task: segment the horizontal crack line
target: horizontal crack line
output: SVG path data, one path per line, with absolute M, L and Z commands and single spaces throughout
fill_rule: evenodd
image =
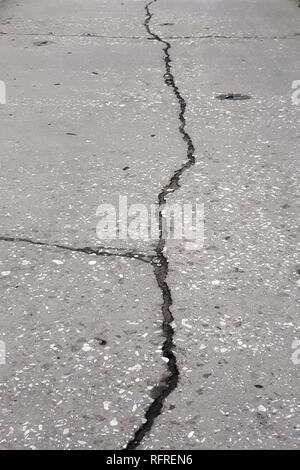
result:
M 221 35 L 213 34 L 210 34 L 206 35 L 199 35 L 177 36 L 167 36 L 163 39 L 220 39 L 241 40 L 277 40 L 296 39 L 300 36 L 297 35 L 293 36 L 237 36 L 233 36 Z
M 71 246 L 33 240 L 28 238 L 16 237 L 0 236 L 0 241 L 6 242 L 17 243 L 21 243 L 33 245 L 48 248 L 54 248 L 68 251 L 100 256 L 107 257 L 122 257 L 139 260 L 146 263 L 151 264 L 154 256 L 144 254 L 133 251 L 120 250 L 119 248 L 105 247 L 73 247 Z
M 214 39 L 245 40 L 291 40 L 300 38 L 300 33 L 296 33 L 292 36 L 283 35 L 281 36 L 273 36 L 253 35 L 233 36 L 217 34 L 189 35 L 170 35 L 159 37 L 163 40 L 175 40 L 204 39 Z M 39 32 L 35 33 L 15 33 L 5 32 L 1 31 L 0 35 L 7 36 L 35 37 L 39 36 L 43 37 L 62 38 L 88 38 L 111 39 L 121 39 L 144 40 L 155 40 L 155 38 L 147 36 L 115 36 L 103 35 L 95 33 L 67 34 L 60 34 L 48 32 L 49 33 L 43 33 Z
M 0 35 L 15 36 L 29 37 L 44 36 L 55 38 L 87 38 L 92 37 L 90 38 L 111 39 L 133 39 L 137 40 L 142 39 L 150 39 L 146 36 L 113 36 L 103 35 L 95 33 L 91 33 L 69 34 L 59 34 L 50 32 L 44 33 L 39 32 L 35 33 L 29 33 L 5 32 L 1 31 Z

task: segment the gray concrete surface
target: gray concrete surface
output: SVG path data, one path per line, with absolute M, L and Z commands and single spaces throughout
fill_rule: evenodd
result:
M 26 448 L 37 449 L 100 448 L 111 449 L 124 447 L 135 429 L 141 425 L 145 409 L 151 401 L 150 392 L 157 383 L 159 375 L 164 373 L 164 364 L 161 357 L 160 308 L 160 298 L 153 279 L 151 266 L 138 260 L 131 260 L 115 257 L 110 259 L 56 249 L 1 242 L 1 338 L 6 342 L 7 362 L 1 369 L 0 445 L 2 449 Z M 143 290 L 139 289 L 140 283 L 145 286 Z
M 156 204 L 159 192 L 186 159 L 186 146 L 178 132 L 179 102 L 162 77 L 165 72 L 163 44 L 150 38 L 144 26 L 146 0 L 5 1 L 0 4 L 0 77 L 7 85 L 7 105 L 0 105 L 1 175 L 0 285 L 1 289 L 0 339 L 6 343 L 6 365 L 0 365 L 0 445 L 1 449 L 45 448 L 71 448 L 116 449 L 124 448 L 144 422 L 146 412 L 168 370 L 162 355 L 162 296 L 149 261 L 155 250 L 155 241 L 109 240 L 109 246 L 96 238 L 96 207 L 103 202 L 117 204 L 119 195 L 127 195 L 130 202 Z M 165 399 L 163 407 L 138 449 L 195 449 L 298 448 L 300 435 L 299 406 L 300 365 L 291 362 L 293 340 L 300 340 L 299 309 L 299 118 L 300 106 L 292 105 L 292 80 L 300 80 L 299 41 L 299 11 L 296 0 L 159 0 L 151 5 L 151 31 L 169 42 L 173 76 L 187 105 L 185 112 L 186 126 L 195 147 L 196 164 L 182 175 L 180 187 L 167 201 L 181 203 L 203 202 L 205 206 L 205 243 L 202 251 L 187 251 L 181 241 L 168 241 L 165 253 L 169 262 L 168 282 L 173 302 L 174 351 L 179 371 L 178 387 Z M 232 92 L 250 95 L 247 101 L 216 100 L 217 95 Z M 104 246 L 100 257 L 77 249 Z M 39 242 L 46 245 L 31 244 L 21 238 Z M 143 259 L 133 258 L 141 252 Z

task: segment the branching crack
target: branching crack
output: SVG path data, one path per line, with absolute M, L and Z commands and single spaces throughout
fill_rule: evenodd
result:
M 37 241 L 28 238 L 16 237 L 0 236 L 0 241 L 18 243 L 16 242 L 23 243 L 48 248 L 54 248 L 67 251 L 76 252 L 106 257 L 123 257 L 132 259 L 136 259 L 143 262 L 148 263 L 152 263 L 153 256 L 148 255 L 140 253 L 133 251 L 128 251 L 110 247 L 74 247 L 66 245 L 56 244 L 52 244 L 47 242 Z
M 172 68 L 172 60 L 170 54 L 171 45 L 168 41 L 152 31 L 150 25 L 153 15 L 150 10 L 150 6 L 158 0 L 153 0 L 145 6 L 146 15 L 144 25 L 148 35 L 147 39 L 157 41 L 163 45 L 165 72 L 163 76 L 165 84 L 170 87 L 177 100 L 179 107 L 179 132 L 187 147 L 187 158 L 180 168 L 175 171 L 168 182 L 161 190 L 158 195 L 159 215 L 159 238 L 154 255 L 147 254 L 131 250 L 127 251 L 117 248 L 99 246 L 95 247 L 75 247 L 54 243 L 33 240 L 29 238 L 6 236 L 0 236 L 0 241 L 4 242 L 28 244 L 47 248 L 52 248 L 106 257 L 121 257 L 135 259 L 150 264 L 153 268 L 155 277 L 163 298 L 162 309 L 163 320 L 162 325 L 162 333 L 165 340 L 162 349 L 163 357 L 168 360 L 168 376 L 161 378 L 159 385 L 153 391 L 156 397 L 150 405 L 145 414 L 145 421 L 136 432 L 133 439 L 128 442 L 126 449 L 131 450 L 136 449 L 140 444 L 145 436 L 151 429 L 157 416 L 161 413 L 165 400 L 177 386 L 179 377 L 179 371 L 174 351 L 174 330 L 172 325 L 174 318 L 170 309 L 172 305 L 172 296 L 167 280 L 169 265 L 165 250 L 166 242 L 163 231 L 164 221 L 163 209 L 168 195 L 180 188 L 180 180 L 183 173 L 195 164 L 195 149 L 191 137 L 186 130 L 186 121 L 185 117 L 186 103 L 176 83 Z M 85 36 L 93 36 L 89 34 Z
M 162 328 L 163 335 L 166 339 L 162 349 L 163 356 L 168 360 L 169 375 L 161 380 L 159 386 L 157 387 L 158 395 L 149 407 L 145 414 L 145 421 L 136 432 L 134 438 L 128 442 L 126 449 L 132 450 L 138 447 L 145 436 L 151 429 L 157 416 L 160 414 L 166 397 L 177 387 L 179 376 L 179 370 L 177 364 L 176 357 L 173 351 L 174 347 L 173 336 L 174 338 L 174 331 L 172 324 L 174 318 L 170 309 L 172 305 L 172 298 L 170 289 L 167 282 L 168 268 L 168 260 L 165 254 L 165 247 L 166 243 L 163 231 L 163 208 L 166 203 L 166 199 L 168 195 L 180 188 L 179 181 L 184 172 L 190 168 L 195 162 L 195 158 L 194 154 L 195 150 L 192 139 L 186 130 L 186 122 L 185 117 L 186 103 L 177 86 L 174 75 L 172 72 L 172 60 L 169 52 L 171 48 L 171 44 L 152 31 L 150 24 L 153 15 L 150 10 L 150 6 L 158 0 L 153 0 L 145 6 L 146 14 L 144 25 L 150 38 L 157 41 L 163 45 L 165 69 L 164 78 L 165 84 L 171 88 L 178 102 L 180 110 L 178 115 L 179 121 L 179 131 L 187 147 L 187 158 L 184 164 L 174 172 L 168 183 L 162 189 L 158 194 L 159 214 L 159 240 L 155 250 L 157 255 L 152 261 L 155 276 L 163 298 L 162 308 L 163 320 Z

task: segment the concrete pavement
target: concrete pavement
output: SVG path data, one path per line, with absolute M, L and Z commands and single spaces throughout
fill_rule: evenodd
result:
M 299 10 L 294 0 L 242 0 L 159 0 L 148 5 L 142 0 L 19 2 L 13 0 L 1 3 L 0 42 L 1 78 L 7 84 L 7 104 L 0 107 L 1 131 L 1 188 L 0 279 L 2 295 L 0 339 L 6 343 L 6 365 L 1 365 L 0 448 L 67 448 L 120 449 L 133 442 L 136 430 L 142 431 L 133 447 L 144 449 L 298 448 L 300 432 L 299 411 L 299 366 L 291 360 L 293 342 L 299 338 L 299 165 L 299 105 L 292 104 L 292 81 L 300 80 L 299 43 Z M 102 202 L 117 205 L 119 196 L 127 196 L 129 203 L 155 204 L 176 171 L 187 161 L 188 141 L 178 129 L 183 102 L 185 127 L 194 149 L 195 164 L 181 172 L 180 187 L 166 197 L 172 203 L 202 202 L 205 207 L 205 241 L 203 250 L 187 251 L 181 241 L 163 241 L 164 251 L 154 241 L 128 240 L 98 241 L 96 209 Z M 250 95 L 248 100 L 218 100 L 215 96 L 228 93 Z M 165 74 L 169 54 L 173 81 Z

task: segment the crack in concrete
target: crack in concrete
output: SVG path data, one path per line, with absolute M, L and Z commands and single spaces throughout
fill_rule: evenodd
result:
M 159 214 L 159 240 L 155 249 L 156 253 L 156 257 L 152 261 L 155 276 L 163 298 L 162 310 L 163 318 L 162 331 L 163 335 L 166 339 L 162 348 L 163 357 L 168 360 L 168 365 L 169 375 L 161 380 L 156 390 L 158 394 L 145 413 L 145 421 L 135 433 L 134 438 L 127 443 L 126 450 L 133 450 L 137 448 L 145 436 L 151 429 L 157 416 L 161 413 L 165 399 L 168 397 L 177 386 L 179 378 L 179 370 L 177 364 L 176 357 L 173 351 L 174 347 L 174 331 L 172 324 L 174 318 L 170 309 L 172 305 L 172 299 L 171 292 L 166 279 L 167 279 L 169 265 L 165 252 L 166 242 L 163 231 L 163 210 L 168 195 L 180 188 L 179 181 L 184 172 L 190 168 L 195 162 L 194 154 L 195 150 L 192 139 L 186 130 L 186 122 L 185 117 L 186 103 L 176 84 L 175 78 L 172 72 L 172 60 L 169 51 L 172 45 L 151 30 L 150 23 L 153 16 L 150 10 L 150 6 L 158 0 L 153 0 L 145 6 L 146 14 L 144 25 L 151 39 L 155 40 L 164 45 L 163 47 L 165 68 L 164 78 L 165 84 L 171 88 L 178 102 L 180 109 L 178 117 L 180 122 L 179 131 L 183 139 L 187 146 L 187 160 L 179 169 L 175 171 L 169 181 L 158 194 Z
M 165 39 L 186 39 L 184 40 L 193 39 L 216 39 L 243 40 L 288 40 L 297 39 L 298 35 L 296 32 L 294 36 L 258 36 L 260 35 L 254 36 L 249 35 L 241 36 L 231 36 L 214 34 L 202 35 L 177 36 L 166 36 Z
M 161 36 L 160 38 L 163 40 L 175 40 L 206 39 L 217 39 L 224 40 L 222 39 L 237 40 L 290 40 L 299 39 L 299 33 L 294 33 L 293 36 L 282 35 L 284 36 L 273 36 L 253 35 L 233 36 L 217 34 L 189 35 L 181 35 Z M 19 33 L 15 32 L 13 33 L 0 31 L 0 35 L 10 36 L 31 37 L 35 37 L 39 36 L 43 37 L 64 38 L 87 38 L 112 39 L 121 39 L 144 40 L 154 40 L 154 37 L 140 36 L 113 36 L 103 35 L 96 33 L 65 34 L 58 34 L 50 32 L 46 33 Z
M 134 438 L 127 443 L 126 450 L 132 450 L 137 448 L 145 436 L 151 429 L 155 420 L 161 412 L 166 399 L 177 386 L 179 378 L 179 371 L 174 351 L 174 331 L 172 324 L 174 318 L 170 309 L 172 305 L 172 298 L 170 289 L 167 282 L 168 271 L 169 267 L 168 260 L 165 254 L 166 241 L 164 237 L 163 228 L 164 222 L 163 210 L 168 194 L 174 192 L 180 188 L 180 179 L 184 172 L 190 168 L 195 162 L 195 150 L 192 139 L 186 130 L 186 121 L 185 117 L 186 103 L 177 86 L 172 70 L 172 60 L 169 52 L 171 45 L 168 41 L 152 31 L 150 25 L 153 15 L 150 11 L 150 6 L 158 0 L 153 0 L 145 6 L 146 14 L 144 25 L 149 36 L 144 39 L 157 41 L 163 45 L 165 72 L 163 76 L 165 84 L 172 89 L 180 108 L 178 116 L 179 122 L 179 132 L 187 147 L 187 158 L 180 168 L 175 170 L 169 181 L 161 190 L 158 195 L 159 215 L 159 240 L 155 249 L 155 255 L 151 255 L 109 247 L 75 247 L 53 243 L 38 241 L 27 238 L 20 237 L 0 236 L 0 241 L 15 243 L 24 243 L 47 248 L 52 248 L 106 257 L 113 256 L 134 259 L 150 264 L 153 268 L 155 277 L 163 298 L 162 309 L 163 318 L 162 333 L 165 340 L 162 349 L 163 357 L 168 360 L 169 376 L 161 378 L 158 386 L 151 391 L 157 395 L 145 413 L 145 421 L 135 433 Z M 80 35 L 80 37 L 101 37 L 90 33 Z M 174 36 L 169 39 L 182 39 Z M 138 37 L 130 37 L 130 39 L 141 39 Z M 55 37 L 53 33 L 48 33 L 49 36 Z M 100 36 L 108 39 L 113 37 Z M 28 36 L 38 36 L 32 33 Z M 116 39 L 124 39 L 121 37 L 114 37 Z
M 52 244 L 47 242 L 37 241 L 28 238 L 16 237 L 0 236 L 0 241 L 7 242 L 20 243 L 24 243 L 47 248 L 54 248 L 67 251 L 76 252 L 106 257 L 123 257 L 138 260 L 152 265 L 153 256 L 135 252 L 136 251 L 121 251 L 120 249 L 109 247 L 78 247 L 79 248 L 66 245 L 56 244 Z
M 142 39 L 148 40 L 147 36 L 111 36 L 94 33 L 63 34 L 59 34 L 50 32 L 43 33 L 39 32 L 35 33 L 30 33 L 6 32 L 0 31 L 0 35 L 10 36 L 29 37 L 42 36 L 57 38 L 88 38 L 113 39 L 133 39 L 137 40 Z

